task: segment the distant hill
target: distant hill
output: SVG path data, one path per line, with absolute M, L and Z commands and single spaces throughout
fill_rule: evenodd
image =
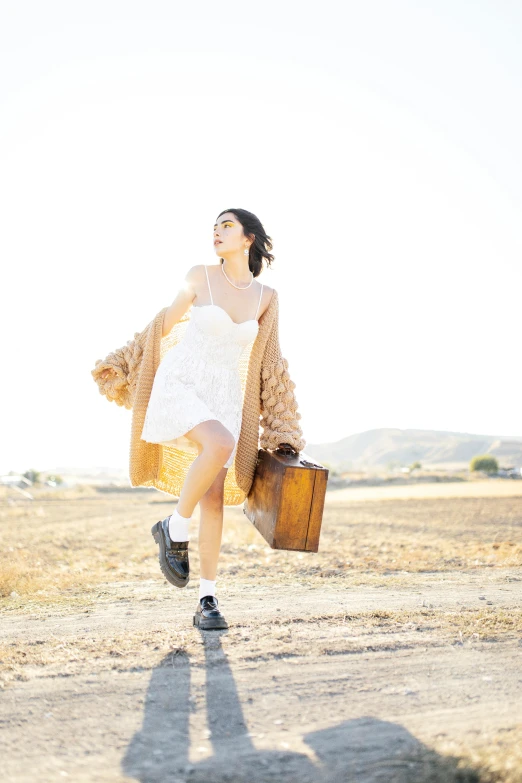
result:
M 487 435 L 455 432 L 409 429 L 379 428 L 351 435 L 335 442 L 314 444 L 307 444 L 304 452 L 321 462 L 325 462 L 339 470 L 378 470 L 392 467 L 407 466 L 418 460 L 424 467 L 451 468 L 455 469 L 467 467 L 471 459 L 478 454 L 488 453 L 496 456 L 501 466 L 522 466 L 522 437 Z
M 335 442 L 306 444 L 305 454 L 340 471 L 353 470 L 381 471 L 395 467 L 408 466 L 418 460 L 424 468 L 459 469 L 467 468 L 471 459 L 478 454 L 488 453 L 497 457 L 500 466 L 522 467 L 522 437 L 489 435 L 445 431 L 387 428 L 379 428 L 351 435 Z M 85 483 L 92 484 L 129 483 L 127 468 L 114 467 L 87 467 L 57 466 L 45 472 L 60 474 L 67 484 Z

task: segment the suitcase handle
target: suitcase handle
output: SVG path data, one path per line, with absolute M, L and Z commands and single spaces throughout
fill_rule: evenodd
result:
M 298 452 L 289 444 L 281 444 L 276 450 L 277 453 L 287 456 L 298 456 Z M 323 469 L 327 469 L 323 466 L 310 461 L 301 459 L 299 462 L 303 465 L 309 467 L 313 467 Z

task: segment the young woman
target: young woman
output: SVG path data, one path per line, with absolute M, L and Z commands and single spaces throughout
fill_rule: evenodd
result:
M 152 444 L 169 454 L 192 454 L 182 471 L 183 481 L 177 505 L 172 514 L 152 527 L 152 533 L 159 546 L 160 565 L 165 578 L 176 587 L 184 587 L 189 581 L 189 525 L 196 503 L 200 506 L 199 548 L 200 560 L 199 602 L 192 623 L 203 629 L 220 629 L 229 627 L 218 606 L 216 579 L 222 534 L 225 495 L 224 488 L 228 470 L 234 465 L 234 473 L 246 496 L 252 479 L 253 431 L 255 416 L 250 414 L 246 425 L 245 406 L 251 408 L 256 396 L 265 400 L 262 445 L 295 454 L 304 446 L 292 381 L 287 372 L 288 363 L 280 354 L 277 331 L 277 292 L 256 279 L 262 271 L 263 259 L 269 267 L 273 260 L 271 239 L 256 216 L 243 209 L 231 209 L 220 213 L 213 229 L 213 248 L 220 261 L 215 265 L 195 265 L 187 271 L 183 285 L 170 306 L 164 309 L 134 343 L 98 363 L 94 374 L 102 392 L 120 404 L 131 405 L 108 392 L 103 385 L 118 372 L 129 386 L 131 370 L 138 358 L 158 353 L 152 346 L 155 341 L 168 339 L 172 329 L 186 319 L 189 323 L 182 336 L 166 353 L 154 371 L 151 388 L 141 377 L 135 384 L 139 391 L 138 398 L 148 398 L 143 417 L 135 414 L 141 445 Z M 239 369 L 244 351 L 258 347 L 258 369 L 251 372 L 261 377 L 256 388 L 251 382 L 245 394 Z M 165 479 L 158 476 L 165 463 L 163 454 L 152 480 L 133 479 L 131 466 L 131 483 L 165 487 Z M 272 316 L 261 341 L 260 325 L 266 312 Z M 239 455 L 242 462 L 250 461 L 245 480 L 236 462 Z M 158 337 L 152 338 L 156 321 L 160 325 Z M 249 373 L 256 362 L 253 358 L 249 363 Z M 259 427 L 259 403 L 257 409 L 257 431 Z M 258 433 L 254 433 L 256 455 Z M 238 456 L 239 442 L 243 448 Z

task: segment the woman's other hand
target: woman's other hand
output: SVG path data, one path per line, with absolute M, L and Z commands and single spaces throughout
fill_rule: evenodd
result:
M 276 449 L 276 451 L 289 456 L 297 456 L 299 453 L 291 444 L 283 443 Z

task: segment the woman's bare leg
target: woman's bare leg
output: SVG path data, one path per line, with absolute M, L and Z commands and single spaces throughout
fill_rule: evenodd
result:
M 222 468 L 207 491 L 199 501 L 200 511 L 199 539 L 200 573 L 201 578 L 215 581 L 222 537 L 224 510 L 224 483 L 228 468 Z
M 191 517 L 196 505 L 210 488 L 215 480 L 223 470 L 226 476 L 226 471 L 223 467 L 233 450 L 235 443 L 232 433 L 217 420 L 210 420 L 197 425 L 185 434 L 197 444 L 199 453 L 188 471 L 178 500 L 177 509 L 180 515 L 187 518 Z

